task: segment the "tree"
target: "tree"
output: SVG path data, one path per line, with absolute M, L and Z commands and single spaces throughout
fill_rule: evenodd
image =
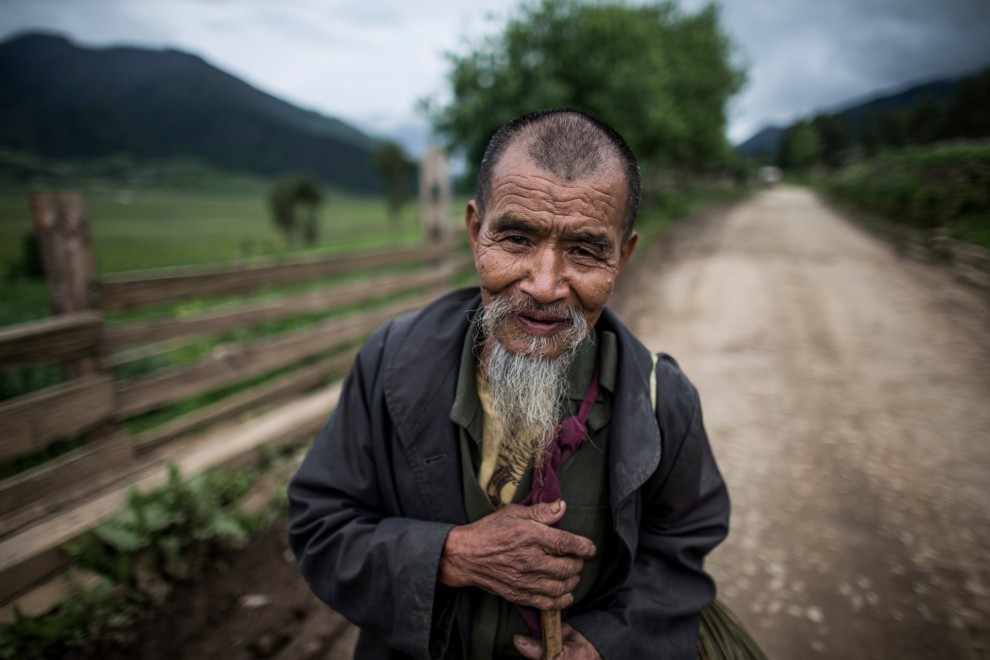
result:
M 305 213 L 301 226 L 304 243 L 310 246 L 315 244 L 319 235 L 319 231 L 317 210 L 324 198 L 322 191 L 318 184 L 312 177 L 305 176 L 297 179 L 294 188 L 294 197 L 296 205 L 302 207 Z
M 725 103 L 742 86 L 744 72 L 730 62 L 731 44 L 720 29 L 717 9 L 712 5 L 693 15 L 682 14 L 669 2 L 635 6 L 574 0 L 543 0 L 537 4 L 524 4 L 499 32 L 472 44 L 465 54 L 449 54 L 452 101 L 439 109 L 423 103 L 438 133 L 444 136 L 452 147 L 464 151 L 470 165 L 476 169 L 490 136 L 497 128 L 522 113 L 545 107 L 568 106 L 591 113 L 615 127 L 626 139 L 644 165 L 699 169 L 727 155 Z
M 990 137 L 990 68 L 964 80 L 946 109 L 943 133 L 944 137 L 953 138 L 981 138 Z
M 324 195 L 319 185 L 312 177 L 302 176 L 277 181 L 269 192 L 269 205 L 272 215 L 272 220 L 278 229 L 285 234 L 287 242 L 293 246 L 299 237 L 310 247 L 315 244 L 319 234 L 317 209 L 324 200 Z M 300 219 L 300 208 L 304 214 Z
M 916 144 L 927 144 L 933 142 L 937 139 L 942 128 L 942 117 L 944 113 L 944 107 L 933 94 L 926 94 L 909 109 L 907 124 L 907 135 L 910 142 Z
M 387 204 L 390 223 L 394 228 L 398 226 L 401 210 L 411 195 L 412 177 L 415 172 L 415 165 L 408 157 L 400 145 L 391 141 L 384 141 L 376 152 L 373 164 L 376 173 L 386 188 Z
M 780 160 L 783 167 L 802 169 L 807 168 L 819 162 L 822 154 L 822 144 L 818 134 L 810 122 L 802 121 L 789 128 L 782 143 Z
M 270 191 L 268 199 L 273 222 L 278 230 L 282 232 L 290 245 L 294 243 L 296 231 L 296 220 L 292 180 L 283 179 L 276 182 Z
M 854 141 L 854 133 L 852 125 L 848 118 L 842 114 L 820 114 L 811 119 L 811 126 L 817 135 L 820 144 L 821 154 L 821 161 L 831 168 L 836 168 L 842 165 L 845 158 Z

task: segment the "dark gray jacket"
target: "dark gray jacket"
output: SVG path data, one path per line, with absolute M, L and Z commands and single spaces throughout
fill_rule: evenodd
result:
M 467 593 L 436 584 L 439 557 L 449 528 L 465 522 L 457 428 L 449 419 L 469 312 L 481 306 L 477 288 L 450 293 L 419 313 L 402 317 L 378 329 L 361 348 L 335 411 L 313 445 L 289 487 L 290 511 L 289 538 L 302 574 L 318 597 L 362 629 L 355 659 L 386 658 L 454 659 L 464 657 L 471 603 Z M 656 368 L 658 398 L 655 415 L 651 401 L 649 351 L 606 309 L 597 327 L 617 333 L 619 362 L 609 444 L 610 503 L 616 537 L 593 592 L 567 620 L 607 658 L 695 658 L 699 612 L 714 600 L 715 586 L 702 569 L 703 557 L 728 533 L 729 499 L 706 438 L 697 393 L 671 357 L 661 355 Z

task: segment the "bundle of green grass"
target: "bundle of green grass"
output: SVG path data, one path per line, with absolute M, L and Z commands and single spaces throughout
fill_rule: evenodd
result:
M 698 652 L 699 660 L 768 660 L 766 655 L 734 614 L 720 601 L 716 600 L 712 605 L 703 611 L 699 633 Z

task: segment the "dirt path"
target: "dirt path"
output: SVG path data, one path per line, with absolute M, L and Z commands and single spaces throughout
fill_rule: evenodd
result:
M 783 187 L 764 193 L 707 224 L 707 229 L 643 259 L 625 288 L 623 316 L 649 347 L 673 354 L 701 391 L 708 431 L 734 501 L 731 538 L 711 556 L 709 567 L 719 582 L 722 597 L 741 616 L 773 658 L 990 658 L 990 327 L 987 300 L 931 267 L 898 259 L 892 250 L 835 215 L 803 189 Z

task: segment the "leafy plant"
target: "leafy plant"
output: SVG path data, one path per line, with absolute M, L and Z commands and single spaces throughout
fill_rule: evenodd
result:
M 108 576 L 128 588 L 130 596 L 160 601 L 168 594 L 170 581 L 188 579 L 200 573 L 209 557 L 218 550 L 242 547 L 260 521 L 231 507 L 249 488 L 252 481 L 251 471 L 211 472 L 183 481 L 176 466 L 170 466 L 167 486 L 148 494 L 132 492 L 125 510 L 67 547 L 76 564 Z
M 51 657 L 53 650 L 82 646 L 95 638 L 99 631 L 109 626 L 121 626 L 131 621 L 138 612 L 138 608 L 132 603 L 120 599 L 111 580 L 103 580 L 90 590 L 75 593 L 50 614 L 42 617 L 30 617 L 15 609 L 13 621 L 0 627 L 0 659 L 19 659 Z
M 93 589 L 74 593 L 44 617 L 29 617 L 15 610 L 14 620 L 0 628 L 0 659 L 46 657 L 56 650 L 89 644 L 104 628 L 125 625 L 139 613 L 161 602 L 169 593 L 174 582 L 189 579 L 200 574 L 217 551 L 243 547 L 251 535 L 267 526 L 274 517 L 271 509 L 251 515 L 238 510 L 237 505 L 264 469 L 275 469 L 288 459 L 268 449 L 261 466 L 230 471 L 211 471 L 184 481 L 177 467 L 170 465 L 167 485 L 150 493 L 132 492 L 125 509 L 108 521 L 64 547 L 72 558 L 73 565 L 106 576 Z

